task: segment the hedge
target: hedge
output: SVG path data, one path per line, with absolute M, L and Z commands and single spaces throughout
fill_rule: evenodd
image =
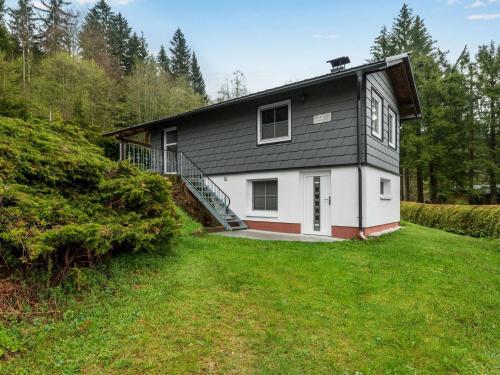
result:
M 103 149 L 88 141 L 86 134 L 77 127 L 67 124 L 34 120 L 28 121 L 0 117 L 0 254 L 2 265 L 14 269 L 32 270 L 43 269 L 51 280 L 58 282 L 67 270 L 71 267 L 94 263 L 105 257 L 121 252 L 156 251 L 171 241 L 177 229 L 176 216 L 172 199 L 170 183 L 160 176 L 141 171 L 126 162 L 120 163 L 112 161 L 104 156 Z
M 425 226 L 437 228 L 450 232 L 478 237 L 489 237 L 496 238 L 500 237 L 500 205 L 493 205 L 489 206 L 483 205 L 448 205 L 426 204 L 410 202 L 401 202 L 401 215 L 402 219 Z

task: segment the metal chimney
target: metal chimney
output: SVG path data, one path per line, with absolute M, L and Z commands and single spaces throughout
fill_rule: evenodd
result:
M 341 71 L 345 69 L 345 65 L 350 63 L 350 60 L 348 56 L 344 56 L 342 57 L 337 58 L 330 60 L 328 60 L 327 63 L 330 63 L 332 67 L 331 72 L 334 73 Z

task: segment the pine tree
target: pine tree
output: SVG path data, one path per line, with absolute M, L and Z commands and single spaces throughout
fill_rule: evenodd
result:
M 35 46 L 35 30 L 36 26 L 35 21 L 35 15 L 33 7 L 30 0 L 18 0 L 18 7 L 14 9 L 9 9 L 10 21 L 9 25 L 12 33 L 19 45 L 21 50 L 22 56 L 23 71 L 22 75 L 23 83 L 23 89 L 27 88 L 25 83 L 30 82 L 31 72 L 31 68 L 32 52 Z
M 46 0 L 40 0 L 41 7 L 35 7 L 42 15 L 39 19 L 42 23 L 40 36 L 42 48 L 45 53 L 50 54 L 62 51 L 70 52 L 71 40 L 71 27 L 76 21 L 76 16 L 70 11 L 65 9 L 70 3 L 63 0 L 51 0 L 47 2 Z
M 490 188 L 490 204 L 498 204 L 498 190 L 497 186 L 500 173 L 500 155 L 498 144 L 498 134 L 500 131 L 500 45 L 496 45 L 493 41 L 488 45 L 480 46 L 476 58 L 478 71 L 477 80 L 477 88 L 481 97 L 480 108 L 480 118 L 487 130 L 486 142 L 488 151 L 485 162 Z
M 163 45 L 161 45 L 160 50 L 157 57 L 157 61 L 161 69 L 165 72 L 169 74 L 171 74 L 170 67 L 170 62 L 165 49 Z
M 374 61 L 382 59 L 393 54 L 392 49 L 391 37 L 388 32 L 386 26 L 384 25 L 381 30 L 379 35 L 375 39 L 374 44 L 371 48 L 372 57 Z
M 105 0 L 100 0 L 90 9 L 85 19 L 85 24 L 100 28 L 99 29 L 103 34 L 103 35 L 107 36 L 113 15 L 114 15 L 110 7 Z
M 138 39 L 139 41 L 137 52 L 137 57 L 139 60 L 140 61 L 145 61 L 148 57 L 149 55 L 147 43 L 144 36 L 143 32 L 141 32 L 141 37 Z
M 188 79 L 190 74 L 191 62 L 191 54 L 187 44 L 186 40 L 182 32 L 179 27 L 175 32 L 173 36 L 171 43 L 170 41 L 171 46 L 169 49 L 172 55 L 171 58 L 171 70 L 173 77 L 177 79 L 181 78 Z
M 205 87 L 205 83 L 195 54 L 193 51 L 192 57 L 191 68 L 190 81 L 192 87 L 194 91 L 207 101 L 208 98 L 206 92 Z
M 396 53 L 408 52 L 412 44 L 413 32 L 414 18 L 412 14 L 412 9 L 405 3 L 402 7 L 398 16 L 394 21 L 392 28 L 391 35 L 392 43 L 394 47 Z
M 409 48 L 407 51 L 414 54 L 429 55 L 433 54 L 435 49 L 434 46 L 435 42 L 429 34 L 422 18 L 417 15 L 414 22 L 413 26 L 411 29 L 411 40 Z
M 127 72 L 127 65 L 130 58 L 129 43 L 131 35 L 131 29 L 128 24 L 127 20 L 123 17 L 121 13 L 112 16 L 108 33 L 109 34 L 108 41 L 111 55 L 119 62 L 122 72 Z
M 91 8 L 89 10 L 85 18 L 79 34 L 79 38 L 81 53 L 84 58 L 91 59 L 104 66 L 109 65 L 104 61 L 107 61 L 109 56 L 109 31 L 112 14 L 111 9 L 104 0 L 100 0 Z
M 140 38 L 134 31 L 129 40 L 128 47 L 128 59 L 126 63 L 127 73 L 132 72 L 135 66 L 139 62 L 144 62 L 148 56 L 147 46 L 143 34 Z

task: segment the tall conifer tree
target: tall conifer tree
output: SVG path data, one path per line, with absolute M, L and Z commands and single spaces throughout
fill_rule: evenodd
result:
M 191 72 L 190 77 L 191 85 L 194 91 L 201 96 L 206 100 L 208 99 L 205 89 L 205 84 L 202 73 L 197 60 L 196 55 L 193 51 L 191 65 Z
M 171 53 L 171 71 L 174 78 L 178 79 L 180 78 L 189 79 L 191 67 L 191 54 L 187 44 L 186 40 L 182 32 L 179 27 L 175 32 L 173 36 L 171 43 L 170 41 L 171 46 L 169 49 Z
M 108 34 L 108 41 L 110 52 L 118 62 L 121 68 L 122 72 L 126 72 L 128 61 L 130 61 L 129 43 L 131 35 L 131 29 L 126 19 L 122 16 L 121 12 L 112 16 L 111 19 Z
M 496 45 L 493 41 L 488 45 L 480 46 L 476 58 L 478 71 L 477 78 L 477 88 L 481 98 L 479 115 L 486 131 L 486 143 L 488 152 L 484 161 L 486 166 L 486 172 L 488 176 L 490 195 L 490 204 L 498 204 L 498 184 L 500 172 L 500 147 L 498 147 L 498 135 L 500 132 L 500 45 Z
M 160 50 L 157 57 L 157 61 L 161 69 L 165 72 L 169 74 L 171 74 L 170 67 L 170 61 L 168 57 L 165 49 L 163 45 L 161 45 Z

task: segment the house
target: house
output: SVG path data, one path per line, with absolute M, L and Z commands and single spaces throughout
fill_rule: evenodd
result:
M 345 238 L 362 237 L 400 226 L 399 186 L 400 122 L 421 117 L 421 109 L 408 55 L 403 54 L 351 68 L 345 68 L 347 57 L 329 61 L 334 68 L 328 74 L 270 89 L 172 116 L 107 133 L 120 141 L 120 156 L 142 167 L 164 174 L 178 174 L 193 193 L 228 230 L 247 228 L 280 232 L 312 234 Z

